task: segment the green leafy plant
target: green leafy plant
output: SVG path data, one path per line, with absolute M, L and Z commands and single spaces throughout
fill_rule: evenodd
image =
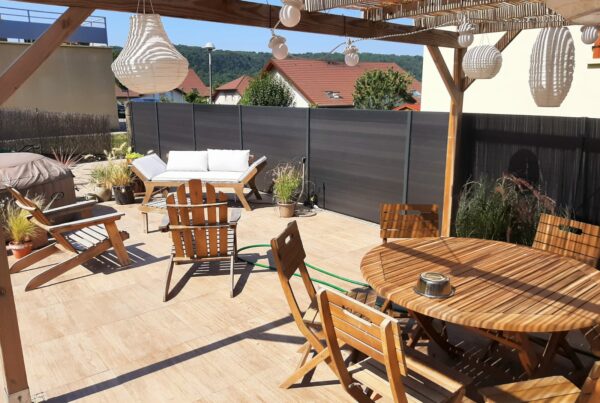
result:
M 111 186 L 111 166 L 108 164 L 100 163 L 93 168 L 90 173 L 90 179 L 93 184 L 99 187 L 110 188 Z
M 409 87 L 413 80 L 412 76 L 406 73 L 402 73 L 392 69 L 386 71 L 378 70 L 373 70 L 365 72 L 356 82 L 353 96 L 355 108 L 360 109 L 385 110 L 390 110 L 405 103 L 415 103 L 415 100 L 409 91 Z
M 185 101 L 189 103 L 196 104 L 208 104 L 208 97 L 205 97 L 201 96 L 196 88 L 193 88 L 191 92 L 185 94 Z
M 288 204 L 293 203 L 294 199 L 297 194 L 298 190 L 302 184 L 302 178 L 301 169 L 290 163 L 285 163 L 279 165 L 272 170 L 273 180 L 273 193 L 277 201 L 282 204 Z
M 5 229 L 11 241 L 16 244 L 22 244 L 31 241 L 31 238 L 35 236 L 39 229 L 28 218 L 28 213 L 20 208 L 13 202 L 8 202 L 3 213 L 2 221 Z
M 129 161 L 130 161 L 143 157 L 143 154 L 135 152 L 128 152 L 125 156 L 125 158 Z
M 110 180 L 111 185 L 121 187 L 130 185 L 132 181 L 132 174 L 130 168 L 126 162 L 114 162 L 109 164 Z
M 469 237 L 503 241 L 527 245 L 531 245 L 535 236 L 540 214 L 544 212 L 554 212 L 556 203 L 526 181 L 515 177 L 507 175 L 495 180 L 484 178 L 478 181 L 469 182 L 464 186 L 459 203 L 455 224 L 456 234 L 462 237 Z
M 273 106 L 288 107 L 293 105 L 294 101 L 294 97 L 290 88 L 281 80 L 268 73 L 262 73 L 261 75 L 251 80 L 240 102 L 242 105 L 257 106 Z

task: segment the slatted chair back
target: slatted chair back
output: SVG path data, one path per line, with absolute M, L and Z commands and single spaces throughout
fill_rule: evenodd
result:
M 6 187 L 11 194 L 15 200 L 17 206 L 26 211 L 30 213 L 37 224 L 42 227 L 51 225 L 50 221 L 45 215 L 39 207 L 31 200 L 25 196 L 24 196 L 16 189 L 12 187 Z
M 189 185 L 190 199 L 188 203 L 185 185 L 180 185 L 177 189 L 176 194 L 168 194 L 166 201 L 166 206 L 169 219 L 169 229 L 171 233 L 175 252 L 175 259 L 186 260 L 209 258 L 217 258 L 231 256 L 232 251 L 231 247 L 232 243 L 229 232 L 227 197 L 223 192 L 216 193 L 214 188 L 211 184 L 206 184 L 206 194 L 203 196 L 203 186 L 201 180 L 190 180 Z
M 600 226 L 593 225 L 547 214 L 541 214 L 534 242 L 532 247 L 537 249 L 544 250 L 557 254 L 570 257 L 596 267 L 600 258 Z
M 271 244 L 273 256 L 279 279 L 292 315 L 297 325 L 303 334 L 308 338 L 314 340 L 314 334 L 308 329 L 303 320 L 303 314 L 293 290 L 290 281 L 291 277 L 297 272 L 299 272 L 312 305 L 316 307 L 317 303 L 316 296 L 316 291 L 313 284 L 304 261 L 306 256 L 296 221 L 292 221 L 287 227 L 279 236 L 271 240 Z
M 600 361 L 596 361 L 593 365 L 582 387 L 578 402 L 583 403 L 587 403 L 596 402 L 600 401 Z
M 435 237 L 439 236 L 439 222 L 438 205 L 396 204 L 384 203 L 380 205 L 380 236 L 383 242 L 386 243 L 388 238 L 408 238 Z
M 322 289 L 318 294 L 319 309 L 328 347 L 342 384 L 346 390 L 350 390 L 353 382 L 342 356 L 340 348 L 340 342 L 350 346 L 385 366 L 395 402 L 406 402 L 406 395 L 401 376 L 406 376 L 408 371 L 406 365 L 401 337 L 402 333 L 399 322 L 395 319 L 381 312 L 367 306 L 338 292 Z

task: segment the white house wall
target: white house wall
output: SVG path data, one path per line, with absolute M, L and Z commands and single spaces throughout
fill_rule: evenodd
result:
M 600 69 L 589 69 L 587 64 L 593 61 L 591 46 L 583 44 L 580 39 L 581 35 L 579 25 L 570 27 L 574 40 L 576 49 L 576 64 L 574 78 L 570 92 L 560 108 L 541 108 L 536 106 L 529 90 L 529 72 L 531 51 L 540 30 L 528 30 L 521 32 L 503 53 L 503 65 L 499 74 L 492 80 L 478 80 L 465 92 L 464 113 L 486 113 L 528 115 L 541 115 L 600 118 Z M 424 56 L 422 91 L 422 110 L 448 112 L 450 104 L 450 98 L 429 53 L 425 49 Z M 479 35 L 474 45 L 481 44 L 495 44 L 502 34 L 494 34 L 487 37 Z M 449 49 L 441 49 L 450 71 L 452 71 L 453 51 Z M 600 62 L 597 58 L 596 63 Z
M 297 90 L 295 86 L 291 83 L 277 71 L 274 71 L 273 75 L 284 82 L 292 92 L 294 99 L 293 107 L 302 108 L 307 108 L 311 106 L 310 102 Z
M 241 99 L 241 97 L 238 92 L 234 94 L 221 92 L 217 96 L 215 100 L 215 104 L 228 105 L 238 105 Z

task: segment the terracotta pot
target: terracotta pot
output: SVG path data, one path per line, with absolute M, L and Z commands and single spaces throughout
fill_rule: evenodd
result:
M 9 246 L 9 249 L 13 250 L 12 251 L 13 257 L 14 255 L 16 259 L 20 259 L 26 256 L 30 253 L 31 253 L 33 246 L 32 242 L 26 242 L 21 244 L 17 244 L 10 241 Z
M 110 188 L 100 187 L 102 186 L 96 186 L 94 189 L 94 193 L 98 198 L 101 202 L 105 202 L 111 200 L 112 196 L 112 192 Z
M 294 216 L 295 208 L 295 203 L 283 204 L 285 203 L 277 203 L 279 215 L 282 218 L 289 218 Z

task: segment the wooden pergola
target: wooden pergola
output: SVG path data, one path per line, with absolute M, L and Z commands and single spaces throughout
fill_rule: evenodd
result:
M 305 7 L 300 24 L 290 30 L 355 38 L 376 38 L 384 41 L 422 45 L 427 47 L 451 98 L 448 130 L 442 229 L 442 236 L 450 236 L 453 198 L 458 192 L 454 182 L 457 152 L 460 148 L 460 137 L 464 94 L 474 81 L 465 77 L 461 64 L 466 50 L 458 46 L 458 33 L 438 28 L 458 25 L 466 20 L 477 23 L 479 33 L 505 32 L 495 46 L 502 52 L 523 29 L 564 26 L 570 24 L 564 18 L 547 8 L 543 1 L 503 0 L 304 0 Z M 0 107 L 91 14 L 96 9 L 136 13 L 139 0 L 23 0 L 28 2 L 69 7 L 64 14 L 11 65 L 0 76 Z M 280 7 L 238 0 L 152 0 L 154 11 L 163 16 L 268 28 L 273 28 L 278 21 Z M 5 256 L 0 256 L 0 341 L 9 401 L 26 401 L 29 396 L 12 288 Z M 335 8 L 347 8 L 361 11 L 362 18 L 354 18 L 325 12 Z M 453 66 L 447 66 L 440 50 L 444 47 L 454 49 Z M 399 18 L 412 18 L 415 26 L 387 22 Z M 290 29 L 280 25 L 279 29 Z

